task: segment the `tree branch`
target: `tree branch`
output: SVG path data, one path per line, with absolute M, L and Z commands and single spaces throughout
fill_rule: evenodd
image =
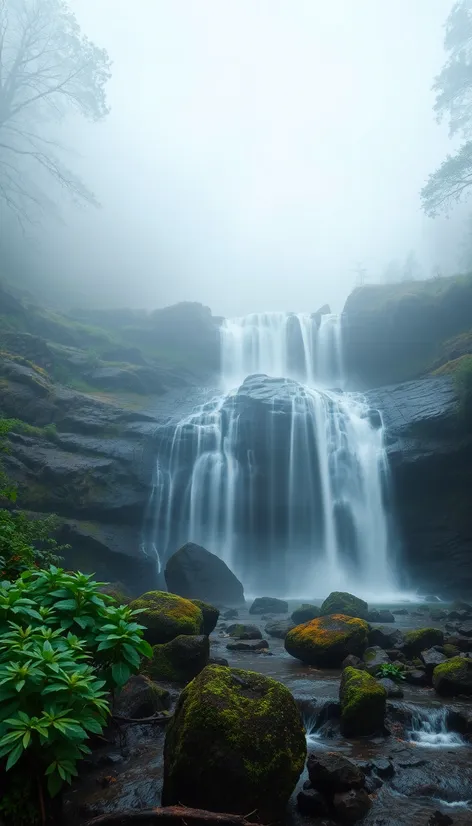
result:
M 254 826 L 254 822 L 247 820 L 256 814 L 253 812 L 245 816 L 211 812 L 203 810 L 189 808 L 182 806 L 165 807 L 138 811 L 134 810 L 120 813 L 102 815 L 87 822 L 84 826 L 154 826 L 158 824 L 158 826 Z

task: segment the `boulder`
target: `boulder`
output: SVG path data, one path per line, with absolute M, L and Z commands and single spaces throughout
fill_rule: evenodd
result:
M 145 627 L 144 636 L 151 645 L 167 643 L 179 635 L 198 635 L 202 633 L 204 624 L 202 612 L 196 604 L 189 600 L 173 594 L 161 591 L 150 591 L 130 603 L 130 608 L 141 610 L 137 620 Z
M 321 615 L 321 609 L 315 605 L 309 604 L 304 603 L 293 612 L 291 616 L 291 619 L 294 625 L 302 624 L 318 617 Z
M 390 779 L 395 773 L 395 769 L 393 763 L 388 758 L 377 757 L 372 760 L 370 765 L 372 770 L 379 777 L 383 779 Z
M 428 821 L 427 826 L 452 826 L 454 822 L 452 817 L 438 810 L 432 814 Z
M 210 657 L 208 661 L 208 664 L 221 666 L 228 667 L 229 663 L 227 659 L 222 657 Z
M 221 612 L 213 606 L 195 598 L 192 602 L 201 610 L 203 618 L 203 633 L 206 635 L 210 635 L 215 628 Z
M 332 614 L 342 614 L 346 616 L 355 617 L 363 619 L 367 619 L 368 613 L 368 606 L 366 602 L 355 596 L 346 592 L 332 592 L 321 605 L 320 614 L 324 616 Z
M 239 615 L 239 614 L 238 610 L 234 609 L 228 609 L 222 614 L 222 618 L 226 620 L 237 619 Z
M 436 666 L 448 660 L 446 655 L 436 648 L 431 648 L 420 653 L 420 658 L 424 666 L 426 674 L 430 680 Z
M 252 614 L 261 615 L 266 613 L 273 614 L 284 614 L 288 613 L 288 604 L 286 601 L 275 598 L 265 597 L 261 597 L 255 599 L 250 608 L 248 613 Z
M 165 644 L 153 646 L 153 658 L 147 662 L 143 669 L 152 679 L 183 683 L 190 681 L 200 673 L 209 662 L 209 638 L 205 635 L 194 636 L 182 635 Z
M 395 623 L 395 617 L 392 612 L 387 610 L 383 610 L 373 609 L 368 612 L 367 619 L 369 622 L 378 623 Z
M 239 623 L 230 625 L 226 629 L 226 633 L 231 637 L 242 640 L 258 640 L 262 639 L 262 633 L 258 626 Z
M 309 755 L 307 763 L 308 776 L 313 787 L 332 797 L 337 792 L 346 791 L 353 788 L 358 790 L 365 785 L 365 774 L 361 768 L 338 752 L 322 752 L 313 753 Z
M 326 816 L 329 811 L 327 802 L 320 792 L 310 786 L 310 787 L 302 789 L 297 796 L 297 806 L 302 815 L 316 818 Z
M 354 823 L 362 819 L 367 813 L 372 806 L 372 802 L 366 790 L 364 789 L 351 789 L 347 791 L 336 793 L 333 798 L 333 806 L 336 818 L 343 823 Z
M 306 741 L 300 713 L 289 690 L 280 683 L 266 676 L 243 670 L 212 666 L 208 667 L 181 692 L 174 716 L 167 730 L 164 753 L 164 780 L 162 806 L 178 804 L 216 812 L 226 812 L 245 815 L 256 810 L 262 823 L 279 821 L 303 769 L 306 757 Z
M 460 635 L 464 636 L 469 638 L 472 637 L 472 621 L 468 621 L 463 623 L 459 625 L 457 630 Z
M 396 699 L 403 698 L 404 693 L 401 687 L 393 680 L 389 678 L 382 678 L 377 681 L 385 690 L 387 694 L 387 699 Z
M 455 600 L 451 606 L 451 610 L 456 611 L 463 611 L 472 616 L 472 605 L 464 601 L 460 600 Z
M 342 673 L 340 689 L 341 715 L 341 729 L 344 736 L 349 737 L 354 737 L 370 735 L 382 731 L 384 727 L 387 694 L 384 688 L 368 672 L 348 667 Z
M 144 675 L 141 674 L 132 676 L 117 695 L 115 700 L 113 709 L 115 714 L 121 716 L 131 718 L 142 718 L 151 716 L 157 712 L 168 710 L 171 705 L 171 700 L 169 692 Z
M 441 608 L 432 608 L 430 611 L 430 616 L 433 621 L 437 622 L 446 619 L 448 616 L 448 612 Z
M 288 619 L 284 619 L 272 621 L 267 623 L 264 630 L 266 634 L 275 638 L 281 639 L 285 639 L 287 633 L 295 627 L 295 625 L 292 620 Z
M 422 687 L 428 685 L 428 678 L 425 671 L 420 669 L 413 669 L 415 670 L 405 671 L 404 674 L 405 680 L 408 684 L 417 686 Z
M 247 651 L 260 652 L 264 649 L 268 649 L 269 645 L 267 641 L 262 639 L 258 639 L 256 640 L 238 640 L 234 642 L 228 643 L 226 647 L 230 651 Z
M 297 626 L 288 633 L 285 639 L 285 648 L 289 654 L 307 664 L 318 666 L 339 666 L 349 654 L 362 655 L 367 643 L 368 624 L 360 619 L 337 614 L 320 617 L 304 624 Z
M 341 665 L 342 669 L 349 667 L 358 668 L 356 669 L 364 670 L 366 669 L 366 665 L 364 661 L 360 658 L 354 655 L 348 655 L 343 661 Z
M 465 695 L 472 696 L 472 659 L 464 657 L 454 657 L 439 665 L 434 669 L 432 679 L 433 685 L 437 693 L 443 696 Z
M 425 627 L 407 632 L 404 636 L 404 648 L 405 654 L 410 657 L 418 656 L 422 651 L 430 648 L 436 645 L 442 645 L 444 642 L 444 635 L 442 631 L 438 629 Z
M 400 630 L 392 628 L 387 628 L 383 626 L 370 628 L 369 635 L 369 644 L 373 646 L 378 646 L 383 649 L 387 650 L 390 649 L 394 649 L 403 645 L 403 636 Z
M 391 662 L 389 656 L 383 649 L 378 646 L 374 646 L 366 649 L 363 656 L 364 663 L 369 674 L 375 676 L 379 670 L 380 665 Z
M 187 543 L 168 559 L 165 570 L 165 580 L 170 591 L 184 597 L 202 600 L 214 605 L 237 606 L 245 604 L 243 587 L 235 575 L 221 559 L 195 543 Z

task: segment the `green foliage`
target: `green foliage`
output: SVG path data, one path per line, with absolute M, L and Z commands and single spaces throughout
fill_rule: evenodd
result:
M 6 758 L 6 772 L 17 765 L 26 772 L 42 773 L 46 776 L 49 793 L 53 796 L 77 774 L 77 761 L 90 750 L 85 741 L 93 734 L 101 734 L 109 712 L 107 691 L 121 688 L 139 668 L 141 656 L 151 657 L 152 649 L 142 638 L 142 627 L 135 620 L 136 612 L 125 606 L 117 606 L 112 598 L 98 591 L 103 584 L 82 573 L 68 573 L 54 566 L 44 570 L 24 572 L 15 582 L 3 582 L 0 588 L 0 757 Z
M 472 422 L 472 355 L 468 355 L 461 358 L 458 366 L 454 374 L 454 381 L 458 396 L 461 409 L 468 422 Z
M 405 678 L 399 666 L 392 663 L 382 663 L 379 668 L 376 674 L 377 678 L 388 678 L 392 680 L 397 681 L 404 680 Z

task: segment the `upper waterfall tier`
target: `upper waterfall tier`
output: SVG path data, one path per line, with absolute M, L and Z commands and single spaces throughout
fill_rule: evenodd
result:
M 221 327 L 222 369 L 222 381 L 225 389 L 230 390 L 240 385 L 248 375 L 257 374 L 295 379 L 310 386 L 319 385 L 338 387 L 343 385 L 341 320 L 339 316 L 328 314 L 321 315 L 317 314 L 272 312 L 268 313 L 254 313 L 243 317 L 226 320 Z

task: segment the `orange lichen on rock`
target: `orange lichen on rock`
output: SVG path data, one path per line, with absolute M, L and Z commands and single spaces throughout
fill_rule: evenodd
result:
M 348 654 L 361 656 L 367 645 L 368 625 L 364 620 L 340 614 L 318 617 L 289 631 L 285 639 L 285 647 L 288 653 L 306 663 L 312 665 L 333 666 L 340 665 Z

